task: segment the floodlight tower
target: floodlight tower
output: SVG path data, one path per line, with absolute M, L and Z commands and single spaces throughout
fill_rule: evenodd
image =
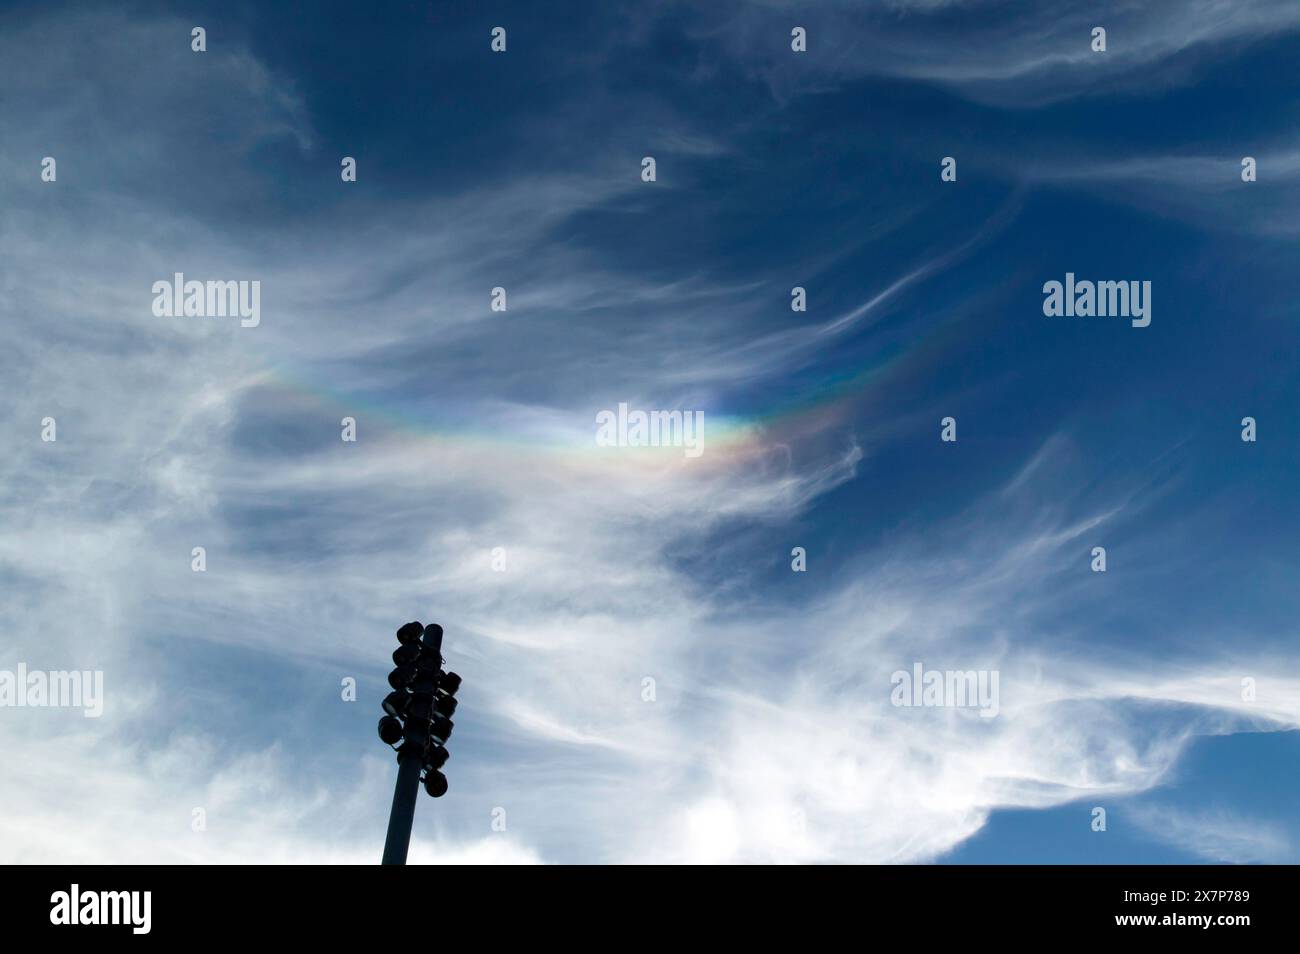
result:
M 451 734 L 457 702 L 454 696 L 462 681 L 457 674 L 443 671 L 441 650 L 443 629 L 436 623 L 424 627 L 417 621 L 404 624 L 396 633 L 400 646 L 392 653 L 396 667 L 388 677 L 393 690 L 381 704 L 386 714 L 378 723 L 380 739 L 397 750 L 399 764 L 382 863 L 400 865 L 406 862 L 416 802 L 421 781 L 430 797 L 439 797 L 447 792 L 448 782 L 440 770 L 450 756 L 445 745 Z

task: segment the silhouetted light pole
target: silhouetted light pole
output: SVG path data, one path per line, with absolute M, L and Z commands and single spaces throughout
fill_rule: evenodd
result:
M 378 723 L 379 738 L 398 752 L 398 769 L 382 863 L 400 865 L 406 862 L 416 802 L 421 781 L 430 797 L 439 797 L 447 792 L 448 782 L 440 770 L 450 756 L 445 746 L 453 728 L 452 716 L 456 709 L 455 694 L 462 680 L 457 674 L 443 671 L 441 650 L 443 631 L 437 623 L 424 627 L 418 622 L 410 622 L 399 628 L 396 635 L 400 645 L 392 654 L 396 668 L 388 676 L 392 690 L 382 703 L 385 714 Z

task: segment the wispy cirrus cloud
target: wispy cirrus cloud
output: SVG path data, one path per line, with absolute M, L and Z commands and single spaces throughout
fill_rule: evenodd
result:
M 1244 817 L 1229 811 L 1210 811 L 1190 812 L 1171 806 L 1144 806 L 1126 811 L 1125 818 L 1131 818 L 1149 836 L 1169 845 L 1192 852 L 1210 862 L 1234 864 L 1261 864 L 1294 863 L 1297 853 L 1291 834 L 1280 824 Z
M 813 7 L 772 0 L 759 4 L 727 4 L 700 22 L 695 31 L 731 52 L 738 61 L 768 84 L 779 102 L 867 77 L 888 77 L 932 83 L 978 102 L 1009 108 L 1039 108 L 1067 99 L 1108 94 L 1149 95 L 1194 81 L 1200 67 L 1212 57 L 1297 30 L 1300 14 L 1287 0 L 1259 0 L 1243 3 L 1203 0 L 1177 5 L 1111 2 L 1082 6 L 1065 2 L 1026 5 L 998 0 L 958 0 L 863 4 L 842 0 Z M 790 28 L 804 25 L 818 54 L 792 64 L 788 57 Z M 1108 45 L 1104 55 L 1091 50 L 1091 30 L 1097 26 L 1107 29 Z
M 948 513 L 811 555 L 817 571 L 797 578 L 785 566 L 828 506 L 850 527 L 891 503 L 835 510 L 912 423 L 932 429 L 941 399 L 928 396 L 876 413 L 910 381 L 902 372 L 874 385 L 870 414 L 791 376 L 856 345 L 891 352 L 906 375 L 925 370 L 897 341 L 939 347 L 941 314 L 974 306 L 937 299 L 952 273 L 1015 222 L 1020 200 L 932 251 L 864 275 L 850 303 L 791 326 L 786 276 L 696 263 L 679 273 L 648 260 L 687 232 L 655 234 L 623 259 L 600 247 L 606 224 L 628 246 L 656 209 L 632 171 L 610 171 L 617 149 L 595 148 L 587 166 L 550 169 L 532 152 L 509 181 L 471 185 L 451 194 L 371 195 L 280 215 L 249 209 L 236 193 L 282 181 L 247 158 L 283 146 L 338 174 L 298 85 L 239 45 L 196 73 L 175 21 L 136 24 L 100 50 L 62 46 L 63 24 L 44 21 L 0 41 L 0 63 L 90 60 L 107 94 L 66 96 L 59 112 L 36 111 L 6 146 L 12 200 L 0 225 L 6 299 L 0 354 L 7 390 L 1 559 L 6 654 L 44 665 L 105 669 L 108 711 L 94 726 L 37 711 L 0 722 L 0 745 L 23 771 L 0 787 L 12 860 L 373 861 L 392 767 L 372 736 L 392 627 L 433 613 L 448 628 L 450 660 L 466 674 L 449 794 L 413 849 L 414 860 L 932 861 L 979 829 L 992 811 L 1145 791 L 1161 782 L 1196 735 L 1296 725 L 1299 693 L 1281 632 L 1249 649 L 1222 644 L 1213 618 L 1153 654 L 1126 629 L 1101 626 L 1085 556 L 1098 533 L 1137 536 L 1130 551 L 1175 576 L 1190 536 L 1138 532 L 1159 447 L 1099 491 L 1062 492 L 1092 465 L 1063 430 L 1043 439 L 1005 481 L 973 490 Z M 1037 27 L 1017 15 L 1005 37 L 981 27 L 985 58 L 1016 50 L 1019 60 L 983 68 L 970 50 L 899 60 L 925 40 L 910 14 L 861 49 L 908 40 L 870 69 L 959 85 L 972 97 L 1027 103 L 998 84 L 1078 65 L 1029 48 Z M 594 413 L 621 400 L 705 408 L 707 454 L 696 463 L 669 452 L 606 453 L 593 443 Z M 150 282 L 178 271 L 262 280 L 266 319 L 254 332 L 149 314 Z M 929 665 L 1002 672 L 1001 715 L 892 707 L 888 676 L 921 658 Z M 655 138 L 691 161 L 736 155 L 722 129 L 707 137 L 666 109 L 653 112 Z M 59 181 L 86 202 L 51 202 L 28 160 L 54 143 L 72 161 Z M 1254 36 L 1290 15 L 1266 4 L 1256 20 L 1222 9 L 1226 36 Z M 194 101 L 216 125 L 173 137 L 163 119 Z M 862 227 L 875 240 L 917 223 L 919 206 Z M 808 408 L 778 414 L 750 394 L 798 396 Z M 814 247 L 805 261 L 857 267 L 843 249 Z M 109 171 L 92 184 L 80 170 L 110 142 Z M 1080 87 L 1047 78 L 1030 99 L 1075 95 Z M 142 76 L 127 68 L 140 48 L 166 49 Z M 1073 40 L 1073 23 L 1053 21 L 1040 47 Z M 887 311 L 900 322 L 883 345 L 871 320 Z M 38 421 L 58 417 L 59 442 L 40 443 Z M 1240 677 L 1261 673 L 1259 698 L 1243 701 Z M 488 289 L 507 287 L 510 310 L 490 312 Z M 358 443 L 338 440 L 343 415 L 358 419 Z M 496 807 L 510 813 L 503 838 L 487 828 Z M 359 704 L 341 701 L 343 678 L 357 677 Z M 207 547 L 208 571 L 190 572 L 194 545 Z M 1160 40 L 1142 49 L 1147 65 L 1171 53 Z M 52 96 L 34 68 L 24 94 Z M 193 807 L 207 810 L 207 831 L 191 830 Z M 825 75 L 858 75 L 844 57 Z M 1140 21 L 1154 36 L 1165 13 Z

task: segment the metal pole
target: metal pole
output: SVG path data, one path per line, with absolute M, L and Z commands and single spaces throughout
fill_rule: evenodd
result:
M 382 861 L 382 865 L 405 865 L 412 829 L 414 813 L 419 791 L 419 778 L 422 761 L 419 753 L 408 743 L 404 743 L 399 759 L 399 766 Z

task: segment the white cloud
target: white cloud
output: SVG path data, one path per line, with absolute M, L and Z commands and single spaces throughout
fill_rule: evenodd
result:
M 448 798 L 428 818 L 411 855 L 417 860 L 929 860 L 971 835 L 998 806 L 1046 806 L 1093 794 L 1143 791 L 1162 779 L 1192 734 L 1297 724 L 1295 661 L 1234 653 L 1175 660 L 1163 675 L 1066 652 L 1035 625 L 1032 610 L 1071 594 L 1058 569 L 1090 530 L 1126 518 L 1128 498 L 1018 509 L 1018 501 L 1053 478 L 1057 439 L 1014 481 L 1015 494 L 991 494 L 946 528 L 946 550 L 909 535 L 830 578 L 808 574 L 816 596 L 799 609 L 736 585 L 732 531 L 789 525 L 871 463 L 874 434 L 854 432 L 835 411 L 733 421 L 719 397 L 736 378 L 785 371 L 901 289 L 934 276 L 948 260 L 910 271 L 861 307 L 810 331 L 743 350 L 749 314 L 707 276 L 668 286 L 604 273 L 579 251 L 547 240 L 566 215 L 622 193 L 620 183 L 539 177 L 514 188 L 394 208 L 359 207 L 305 235 L 276 222 L 250 226 L 237 245 L 183 206 L 151 204 L 120 181 L 95 194 L 96 212 L 40 211 L 26 191 L 0 225 L 0 251 L 19 280 L 0 323 L 0 350 L 15 381 L 0 509 L 6 653 L 41 668 L 104 668 L 108 711 L 93 728 L 44 710 L 0 719 L 0 745 L 16 771 L 0 781 L 6 861 L 374 861 L 393 769 L 371 733 L 300 738 L 286 711 L 334 718 L 339 674 L 360 674 L 363 706 L 378 699 L 391 630 L 409 616 L 436 617 L 448 630 L 448 655 L 467 675 Z M 264 321 L 254 332 L 151 317 L 148 287 L 182 263 L 265 282 Z M 698 462 L 667 453 L 605 453 L 594 445 L 594 411 L 620 398 L 704 405 L 707 452 Z M 888 673 L 923 657 L 927 664 L 1002 670 L 1001 715 L 891 708 Z M 314 141 L 299 104 L 264 75 L 243 85 L 238 70 L 206 78 L 253 116 L 255 136 Z M 486 293 L 508 261 L 525 262 L 511 306 L 534 320 L 487 314 Z M 604 319 L 636 307 L 668 316 L 615 349 Z M 133 151 L 146 171 L 170 160 L 161 140 L 145 134 Z M 1235 679 L 1240 670 L 1267 673 L 1257 704 L 1242 704 Z M 74 128 L 102 105 L 74 100 L 50 128 Z M 356 446 L 338 441 L 337 420 L 353 412 L 361 424 Z M 486 835 L 491 807 L 509 809 L 509 835 Z M 58 415 L 60 442 L 40 443 L 38 421 Z M 1153 724 L 1144 705 L 1179 706 L 1180 718 Z M 191 546 L 208 547 L 208 573 L 189 571 Z M 208 831 L 190 831 L 191 808 L 209 809 Z M 708 154 L 715 145 L 683 135 L 678 148 Z M 491 570 L 491 547 L 506 547 L 508 572 Z M 251 143 L 239 138 L 212 160 L 241 156 Z M 643 677 L 656 678 L 658 700 L 641 701 Z
M 1300 9 L 1288 0 L 1197 0 L 1178 4 L 1109 2 L 1081 5 L 1069 3 L 1041 4 L 991 3 L 986 0 L 924 0 L 870 5 L 842 0 L 811 8 L 774 1 L 726 5 L 717 20 L 706 20 L 696 32 L 732 53 L 738 66 L 765 80 L 779 102 L 869 76 L 898 77 L 935 83 L 972 100 L 1010 108 L 1035 108 L 1068 98 L 1113 93 L 1148 95 L 1175 88 L 1194 78 L 1210 51 L 1233 48 L 1295 30 L 1300 23 Z M 785 41 L 791 21 L 809 30 L 809 52 L 793 62 Z M 1091 49 L 1091 29 L 1099 25 L 1107 30 L 1108 52 L 1098 54 Z
M 1191 852 L 1211 862 L 1241 864 L 1268 864 L 1293 863 L 1296 857 L 1296 849 L 1286 828 L 1278 824 L 1245 817 L 1229 811 L 1187 811 L 1161 805 L 1144 805 L 1125 811 L 1124 817 L 1134 822 L 1149 836 L 1178 849 Z

